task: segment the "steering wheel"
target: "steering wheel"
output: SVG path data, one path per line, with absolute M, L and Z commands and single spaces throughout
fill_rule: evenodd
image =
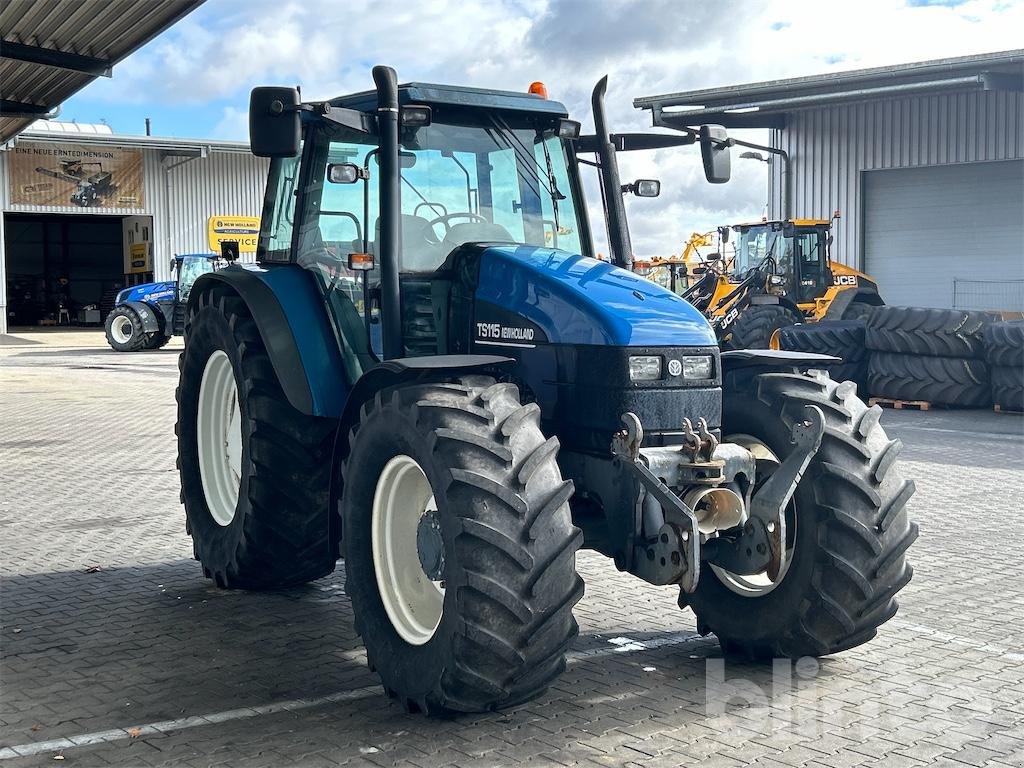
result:
M 446 237 L 451 228 L 449 221 L 453 219 L 463 218 L 472 221 L 476 221 L 485 223 L 489 223 L 488 219 L 478 214 L 470 212 L 454 212 L 444 214 L 435 218 L 428 223 L 432 229 L 435 225 L 440 224 L 444 227 L 445 233 L 443 237 Z

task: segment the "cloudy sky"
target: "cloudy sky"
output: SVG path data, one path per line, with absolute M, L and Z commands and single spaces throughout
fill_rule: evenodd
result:
M 602 74 L 610 75 L 608 105 L 613 131 L 637 130 L 649 127 L 649 113 L 632 109 L 633 97 L 1016 48 L 1024 26 L 1024 0 L 505 0 L 208 0 L 197 11 L 114 68 L 114 78 L 98 80 L 64 105 L 61 119 L 109 123 L 117 132 L 142 133 L 144 116 L 152 117 L 155 135 L 245 139 L 248 89 L 259 84 L 301 84 L 304 99 L 325 98 L 371 87 L 370 67 L 379 62 L 396 67 L 401 81 L 419 80 L 521 90 L 538 79 L 589 129 L 589 92 Z M 704 182 L 697 148 L 683 148 L 630 156 L 623 163 L 623 178 L 656 177 L 663 181 L 662 198 L 629 202 L 635 250 L 641 257 L 677 253 L 690 232 L 764 215 L 768 174 L 764 163 L 734 159 L 732 182 L 712 187 Z M 592 209 L 598 250 L 603 250 L 603 224 Z M 767 139 L 760 131 L 736 134 L 757 141 Z

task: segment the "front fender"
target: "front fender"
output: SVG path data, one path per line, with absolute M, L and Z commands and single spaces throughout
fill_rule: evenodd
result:
M 129 307 L 134 310 L 140 319 L 145 333 L 155 333 L 161 331 L 160 319 L 157 315 L 158 310 L 147 303 L 139 301 L 124 301 L 119 305 Z

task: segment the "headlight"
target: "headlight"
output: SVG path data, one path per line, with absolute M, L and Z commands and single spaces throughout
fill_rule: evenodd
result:
M 702 355 L 700 356 L 685 356 L 681 358 L 682 366 L 682 374 L 684 379 L 692 380 L 707 379 L 713 378 L 713 365 L 711 356 Z
M 630 379 L 634 381 L 651 381 L 661 379 L 661 373 L 662 361 L 660 356 L 631 356 L 628 358 L 630 375 Z

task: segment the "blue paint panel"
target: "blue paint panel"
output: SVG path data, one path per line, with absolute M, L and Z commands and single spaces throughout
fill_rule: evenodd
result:
M 316 286 L 314 279 L 306 270 L 293 266 L 282 266 L 268 269 L 253 267 L 246 268 L 271 290 L 286 318 L 308 382 L 313 404 L 313 415 L 336 418 L 340 416 L 350 388 L 338 350 L 338 343 L 328 317 L 323 297 Z M 265 337 L 268 347 L 271 342 Z
M 524 246 L 492 246 L 482 253 L 477 297 L 527 318 L 544 329 L 551 343 L 627 346 L 700 346 L 717 344 L 714 333 L 703 316 L 687 302 L 667 289 L 609 263 L 557 250 Z
M 176 281 L 166 281 L 154 283 L 142 284 L 124 289 L 117 295 L 116 304 L 120 304 L 130 301 L 136 301 L 146 303 L 152 303 L 164 300 L 174 300 L 176 295 Z

